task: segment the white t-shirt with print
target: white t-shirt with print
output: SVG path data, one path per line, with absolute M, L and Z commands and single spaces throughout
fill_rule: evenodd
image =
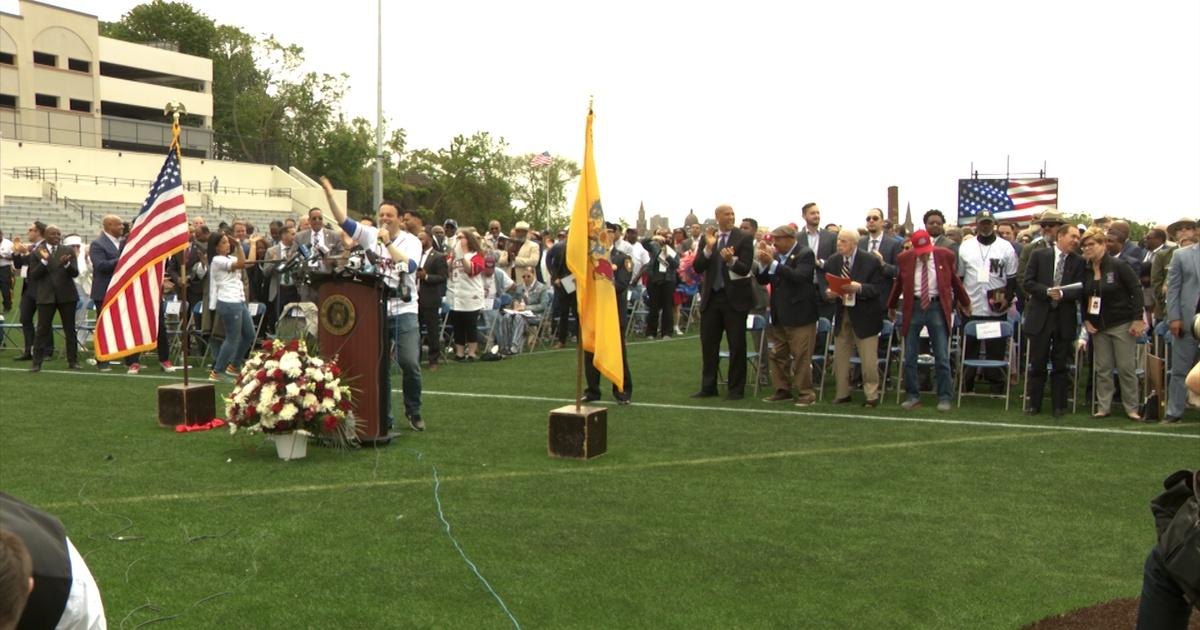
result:
M 998 316 L 1004 313 L 993 311 L 988 303 L 987 295 L 989 291 L 1004 288 L 1009 280 L 1017 275 L 1018 261 L 1014 248 L 1007 240 L 997 237 L 990 245 L 985 245 L 977 238 L 961 243 L 958 253 L 958 271 L 971 302 L 972 314 L 978 316 Z

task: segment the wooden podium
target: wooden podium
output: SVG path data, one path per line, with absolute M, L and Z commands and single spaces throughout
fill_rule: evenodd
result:
M 369 277 L 327 277 L 320 281 L 318 297 L 320 355 L 327 360 L 336 357 L 342 370 L 342 380 L 353 388 L 354 413 L 359 422 L 358 438 L 365 445 L 389 444 L 392 437 L 385 426 L 390 392 L 384 382 L 390 367 L 389 345 L 386 327 L 386 305 L 382 280 Z

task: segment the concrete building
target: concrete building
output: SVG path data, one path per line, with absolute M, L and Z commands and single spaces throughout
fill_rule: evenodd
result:
M 648 226 L 650 233 L 655 232 L 660 229 L 670 229 L 669 222 L 669 218 L 657 214 L 650 217 Z
M 118 150 L 162 152 L 171 142 L 171 130 L 162 111 L 167 102 L 181 102 L 187 109 L 180 141 L 186 156 L 209 157 L 212 143 L 212 62 L 208 59 L 176 52 L 169 43 L 158 46 L 135 44 L 100 36 L 97 17 L 29 0 L 20 0 L 20 15 L 0 13 L 0 138 Z

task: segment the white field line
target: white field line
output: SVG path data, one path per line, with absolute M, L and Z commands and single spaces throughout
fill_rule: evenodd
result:
M 863 445 L 755 453 L 606 466 L 583 463 L 569 464 L 561 468 L 464 475 L 441 477 L 441 482 L 486 481 L 561 475 L 616 473 L 675 467 L 704 466 L 729 463 L 853 453 L 1030 438 L 1050 435 L 1055 432 L 1019 432 L 978 436 L 967 436 L 924 441 L 889 442 Z M 313 484 L 241 490 L 160 494 L 104 498 L 92 498 L 43 504 L 42 509 L 52 510 L 89 504 L 100 505 L 138 504 L 156 502 L 178 502 L 349 490 L 429 484 L 433 479 L 422 476 L 418 478 L 353 482 L 334 484 Z
M 1016 429 L 1073 433 L 1082 433 L 1200 440 L 1200 434 L 1184 433 L 1168 429 L 1124 429 L 1033 424 L 1025 424 L 959 419 L 872 415 L 845 413 L 828 413 L 782 409 L 769 409 L 635 402 L 631 406 L 695 411 L 731 412 L 737 414 L 752 414 L 831 419 L 850 419 L 855 420 Z M 564 404 L 574 403 L 573 399 L 506 394 L 423 390 L 423 395 L 445 396 L 502 400 L 537 401 Z M 53 370 L 42 370 L 46 373 L 76 376 L 127 377 L 124 373 L 114 372 L 107 373 L 83 371 Z M 141 374 L 133 378 L 148 378 L 178 381 L 182 377 L 162 375 Z M 0 371 L 28 372 L 22 369 L 4 367 Z M 203 378 L 195 378 L 194 382 L 209 382 Z M 400 389 L 394 389 L 392 393 L 401 393 Z M 596 401 L 601 404 L 610 404 L 603 401 Z

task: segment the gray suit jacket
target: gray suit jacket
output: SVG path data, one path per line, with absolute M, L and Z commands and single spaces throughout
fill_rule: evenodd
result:
M 324 244 L 328 250 L 327 256 L 335 256 L 340 254 L 344 251 L 340 231 L 327 227 L 322 230 Z M 313 239 L 313 232 L 310 230 L 304 230 L 296 235 L 295 242 L 304 246 L 306 250 L 311 250 Z
M 1200 247 L 1194 245 L 1189 247 L 1175 250 L 1169 267 L 1167 285 L 1167 321 L 1181 320 L 1185 331 L 1191 331 L 1191 323 L 1196 311 L 1197 303 L 1200 298 Z

